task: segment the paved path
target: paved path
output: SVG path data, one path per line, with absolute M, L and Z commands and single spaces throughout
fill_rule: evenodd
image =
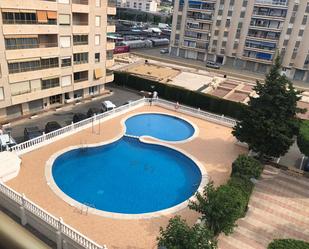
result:
M 238 226 L 230 236 L 221 235 L 219 238 L 219 249 L 265 249 L 270 242 L 276 238 L 292 238 L 309 241 L 309 179 L 303 177 L 290 175 L 286 172 L 272 167 L 266 167 L 262 175 L 261 180 L 257 183 L 249 203 L 249 210 L 245 218 L 238 220 Z

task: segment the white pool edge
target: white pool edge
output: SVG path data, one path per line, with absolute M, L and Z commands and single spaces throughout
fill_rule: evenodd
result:
M 70 146 L 55 153 L 47 160 L 45 168 L 45 176 L 47 181 L 47 185 L 52 189 L 55 194 L 71 206 L 77 208 L 84 206 L 86 205 L 79 202 L 70 197 L 61 190 L 57 185 L 54 179 L 52 174 L 52 170 L 53 164 L 57 157 L 69 151 L 76 149 L 93 147 L 97 147 L 110 144 L 122 138 L 125 134 L 126 129 L 125 122 L 130 117 L 142 114 L 153 113 L 168 115 L 185 120 L 187 122 L 192 125 L 195 130 L 194 134 L 186 140 L 178 141 L 166 141 L 162 140 L 149 136 L 143 136 L 138 139 L 145 144 L 151 144 L 163 146 L 174 150 L 184 155 L 193 161 L 199 169 L 201 173 L 201 182 L 197 190 L 191 197 L 184 201 L 172 207 L 153 212 L 136 214 L 126 214 L 110 212 L 101 210 L 94 208 L 88 206 L 88 212 L 92 214 L 98 215 L 106 218 L 121 219 L 125 219 L 129 220 L 136 219 L 150 219 L 159 217 L 164 216 L 171 215 L 184 209 L 188 207 L 189 201 L 197 200 L 195 196 L 196 192 L 202 192 L 204 187 L 208 182 L 208 175 L 206 170 L 202 164 L 199 160 L 189 153 L 181 149 L 175 147 L 173 144 L 186 143 L 192 140 L 197 137 L 199 130 L 195 124 L 188 120 L 182 117 L 178 117 L 172 114 L 168 114 L 164 112 L 154 112 L 148 111 L 146 112 L 141 112 L 133 114 L 127 115 L 121 120 L 122 130 L 119 135 L 112 139 L 107 140 L 103 142 L 93 144 L 89 144 Z M 147 137 L 152 139 L 155 141 L 146 141 Z

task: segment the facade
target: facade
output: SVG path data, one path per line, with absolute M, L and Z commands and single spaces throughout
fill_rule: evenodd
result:
M 126 8 L 132 9 L 139 10 L 147 12 L 157 12 L 158 0 L 117 0 L 117 7 Z
M 20 116 L 37 112 L 79 99 L 99 94 L 104 92 L 104 84 L 113 81 L 113 73 L 107 69 L 113 65 L 113 54 L 114 44 L 107 37 L 107 32 L 115 32 L 115 27 L 111 20 L 116 11 L 115 4 L 101 0 L 0 0 L 0 64 L 1 68 L 0 75 L 0 120 L 16 118 Z
M 309 7 L 309 2 L 305 0 L 213 0 L 204 1 L 175 0 L 170 50 L 171 55 L 204 61 L 209 60 L 217 62 L 236 69 L 243 69 L 260 73 L 264 73 L 268 71 L 277 52 L 280 53 L 283 67 L 283 72 L 291 79 L 309 82 L 309 27 L 308 23 Z

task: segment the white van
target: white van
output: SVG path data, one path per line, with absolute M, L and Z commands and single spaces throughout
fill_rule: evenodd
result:
M 103 112 L 109 111 L 117 107 L 110 101 L 103 101 L 102 104 Z

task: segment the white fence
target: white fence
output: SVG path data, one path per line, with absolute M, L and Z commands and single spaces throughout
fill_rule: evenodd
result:
M 0 205 L 12 212 L 21 219 L 23 225 L 28 223 L 56 243 L 58 249 L 69 249 L 73 248 L 94 249 L 103 249 L 107 246 L 100 246 L 68 225 L 63 222 L 61 218 L 57 218 L 29 200 L 24 196 L 16 192 L 4 184 L 0 182 Z M 11 150 L 19 154 L 23 154 L 30 151 L 67 136 L 89 127 L 94 124 L 97 124 L 99 120 L 104 121 L 118 115 L 131 110 L 140 106 L 152 104 L 153 105 L 157 105 L 172 110 L 217 123 L 231 127 L 232 127 L 236 124 L 235 120 L 222 116 L 210 113 L 186 106 L 179 105 L 175 103 L 160 99 L 149 99 L 143 98 L 112 110 L 67 126 L 60 129 L 25 142 L 12 147 Z
M 132 110 L 132 109 L 152 102 L 153 105 L 157 105 L 162 107 L 180 112 L 196 117 L 206 120 L 221 124 L 227 126 L 232 127 L 236 125 L 236 120 L 229 118 L 200 110 L 198 107 L 198 109 L 176 104 L 176 103 L 157 98 L 158 99 L 150 99 L 144 98 L 139 100 L 131 102 L 129 104 L 118 107 L 110 111 L 102 113 L 98 115 L 88 118 L 77 123 L 72 124 L 52 132 L 24 142 L 12 147 L 11 150 L 16 152 L 19 154 L 23 154 L 59 139 L 67 136 L 89 127 L 93 124 L 100 120 L 104 121 L 122 113 Z
M 73 248 L 78 249 L 108 249 L 105 245 L 101 246 L 80 233 L 73 228 L 63 222 L 61 218 L 57 218 L 50 214 L 45 210 L 26 198 L 26 197 L 18 193 L 4 184 L 0 182 L 0 205 L 7 209 L 18 217 L 19 217 L 23 225 L 29 224 L 48 238 L 53 241 L 57 244 L 57 249 L 69 249 Z

